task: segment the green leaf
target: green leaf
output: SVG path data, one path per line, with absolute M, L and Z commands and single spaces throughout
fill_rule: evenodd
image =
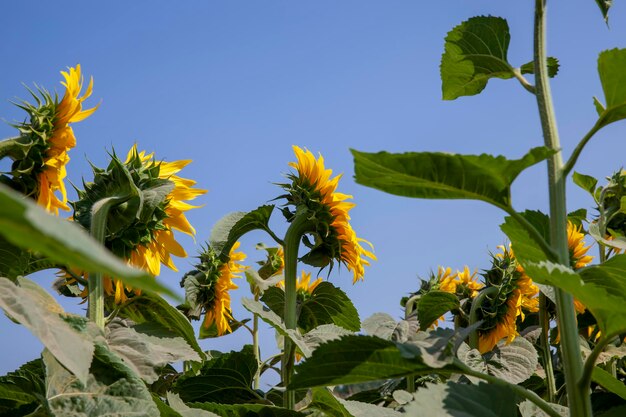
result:
M 422 296 L 419 300 L 417 308 L 419 325 L 421 330 L 426 330 L 438 319 L 447 312 L 453 310 L 460 308 L 460 304 L 457 295 L 442 291 L 430 291 Z
M 540 247 L 519 222 L 510 216 L 507 216 L 504 223 L 500 225 L 501 230 L 505 233 L 510 240 L 517 260 L 523 263 L 525 261 L 539 262 L 547 260 L 549 257 Z M 550 232 L 542 228 L 540 233 L 545 234 Z
M 147 273 L 137 269 L 131 268 L 124 262 L 116 257 L 91 237 L 78 225 L 51 215 L 30 200 L 0 184 L 0 234 L 13 244 L 23 248 L 41 253 L 59 264 L 66 265 L 90 272 L 98 272 L 118 278 L 128 285 L 141 290 L 164 293 L 178 299 L 178 295 L 161 284 Z
M 202 410 L 197 408 L 192 408 L 188 406 L 182 401 L 178 395 L 168 391 L 167 396 L 168 405 L 183 417 L 219 417 L 218 415 L 212 412 L 206 410 Z
M 512 342 L 508 344 L 500 342 L 494 350 L 483 356 L 475 349 L 470 349 L 468 345 L 462 344 L 457 353 L 458 358 L 471 368 L 480 372 L 495 376 L 513 384 L 519 384 L 525 381 L 535 373 L 538 363 L 538 359 L 537 352 L 531 342 L 521 337 L 516 337 Z
M 33 411 L 39 404 L 41 398 L 45 397 L 45 371 L 41 359 L 36 359 L 25 364 L 15 371 L 11 372 L 4 376 L 0 377 L 0 415 L 25 415 Z
M 343 405 L 348 412 L 354 417 L 401 417 L 406 415 L 404 414 L 389 408 L 361 402 L 348 400 L 338 399 L 339 403 Z
M 307 407 L 307 409 L 315 409 L 325 413 L 325 415 L 336 417 L 353 417 L 332 393 L 327 387 L 316 387 L 311 390 L 312 398 L 311 402 Z
M 198 401 L 203 402 L 216 402 L 226 404 L 233 404 L 258 401 L 260 397 L 252 388 L 252 381 L 258 366 L 251 345 L 245 345 L 242 351 L 226 353 L 205 363 L 197 376 L 182 376 L 174 385 L 174 392 L 180 394 L 182 400 L 186 402 Z
M 264 230 L 269 230 L 268 223 L 275 205 L 265 205 L 249 212 L 235 212 L 228 214 L 220 219 L 215 225 L 211 231 L 210 242 L 211 247 L 218 253 L 220 257 L 228 256 L 231 247 L 245 234 L 251 231 L 259 229 Z
M 417 415 L 447 417 L 517 417 L 516 394 L 507 387 L 488 384 L 482 382 L 477 385 L 469 385 L 450 382 L 445 384 L 429 385 L 420 389 L 414 394 L 415 399 L 404 407 L 404 413 L 410 415 Z
M 159 415 L 161 417 L 183 417 L 183 415 L 176 411 L 170 406 L 163 401 L 158 395 L 153 392 L 152 394 L 152 398 L 154 402 L 158 409 Z
M 311 351 L 313 351 L 321 345 L 330 341 L 335 340 L 353 333 L 346 329 L 332 324 L 324 324 L 315 328 L 303 335 L 304 342 Z
M 547 63 L 548 75 L 551 79 L 557 75 L 560 65 L 558 59 L 552 57 L 547 57 Z M 520 72 L 523 74 L 534 74 L 534 60 L 525 64 L 520 67 Z
M 604 19 L 607 24 L 608 24 L 608 13 L 611 6 L 612 6 L 613 0 L 596 0 L 596 3 L 600 9 Z
M 600 53 L 598 60 L 598 70 L 605 98 L 606 104 L 605 109 L 602 113 L 597 123 L 600 128 L 612 123 L 626 118 L 626 49 L 617 49 L 607 50 Z
M 90 369 L 90 375 L 86 384 L 81 383 L 58 362 L 48 351 L 44 349 L 43 358 L 46 369 L 47 391 L 47 406 L 55 416 L 116 416 L 130 415 L 140 417 L 150 417 L 158 415 L 158 410 L 148 390 L 142 380 L 127 367 L 122 360 L 101 345 L 97 344 Z
M 130 319 L 137 324 L 150 323 L 156 323 L 162 326 L 181 337 L 199 354 L 202 359 L 206 356 L 199 345 L 195 337 L 194 329 L 189 321 L 179 310 L 172 306 L 164 299 L 156 294 L 144 293 L 140 296 L 134 297 L 127 303 L 122 306 L 117 316 Z
M 256 416 L 263 417 L 304 417 L 305 414 L 295 411 L 277 407 L 255 404 L 240 404 L 228 405 L 206 402 L 202 403 L 192 403 L 188 405 L 195 409 L 200 409 L 210 411 L 215 413 L 222 417 L 252 417 Z
M 93 343 L 87 336 L 78 331 L 67 321 L 62 308 L 51 295 L 34 282 L 26 278 L 18 278 L 17 284 L 5 278 L 0 278 L 0 306 L 8 315 L 31 331 L 58 360 L 82 382 L 86 382 L 89 371 L 89 366 L 94 350 Z
M 592 380 L 597 383 L 610 392 L 611 392 L 626 400 L 626 385 L 621 381 L 615 378 L 608 372 L 603 369 L 598 367 L 594 367 L 592 374 Z
M 595 197 L 595 191 L 597 184 L 598 180 L 591 176 L 574 172 L 572 178 L 574 183 L 584 190 L 588 192 L 593 197 Z
M 539 408 L 538 406 L 529 400 L 525 400 L 519 404 L 519 410 L 522 417 L 549 417 L 547 413 Z M 552 408 L 563 417 L 570 417 L 569 408 L 558 404 L 549 403 Z
M 287 329 L 281 318 L 277 314 L 272 311 L 266 311 L 261 303 L 252 299 L 242 298 L 241 300 L 242 306 L 252 313 L 257 315 L 265 322 L 271 325 L 281 336 L 289 338 L 296 346 L 305 357 L 309 357 L 313 351 L 309 347 L 300 333 L 295 329 Z
M 19 276 L 26 276 L 39 271 L 56 267 L 55 263 L 28 250 L 26 250 L 12 244 L 0 235 L 0 276 L 14 280 Z
M 443 199 L 473 199 L 485 201 L 501 208 L 510 207 L 511 203 L 510 189 L 513 181 L 523 170 L 549 157 L 554 152 L 544 147 L 533 148 L 521 159 L 509 160 L 502 156 L 480 155 L 464 155 L 426 152 L 416 153 L 390 154 L 386 152 L 368 153 L 351 150 L 355 164 L 355 178 L 357 183 L 397 195 L 418 198 Z
M 513 77 L 513 67 L 508 63 L 507 55 L 510 38 L 508 23 L 505 19 L 491 16 L 473 17 L 457 26 L 448 33 L 445 39 L 445 48 L 440 67 L 442 84 L 443 100 L 452 100 L 462 96 L 469 96 L 478 94 L 484 89 L 489 79 L 494 77 L 505 79 Z
M 136 325 L 130 321 L 116 318 L 107 325 L 106 338 L 109 348 L 114 352 L 140 377 L 149 384 L 154 382 L 159 378 L 156 370 L 170 363 L 181 361 L 201 361 L 200 356 L 189 346 L 185 340 L 162 326 L 156 325 Z
M 384 339 L 402 343 L 407 341 L 416 335 L 419 329 L 419 324 L 415 315 L 411 315 L 407 320 L 401 320 L 398 322 L 386 313 L 376 313 L 363 322 L 363 330 L 369 335 L 379 337 Z
M 265 279 L 260 276 L 259 272 L 253 269 L 249 269 L 245 271 L 246 279 L 251 286 L 259 290 L 261 294 L 265 292 L 268 288 L 273 287 L 279 283 L 280 281 L 284 280 L 284 275 L 280 274 L 274 275 L 269 277 Z
M 619 405 L 621 406 L 614 407 L 603 413 L 598 416 L 600 417 L 623 417 L 626 413 L 626 405 Z
M 445 352 L 449 341 L 432 332 L 427 339 L 418 342 L 396 343 L 375 337 L 365 336 L 344 336 L 339 340 L 335 340 L 320 346 L 314 351 L 312 356 L 303 363 L 297 366 L 297 373 L 294 377 L 289 388 L 294 389 L 328 385 L 348 384 L 394 378 L 415 374 L 431 373 L 434 368 L 449 370 L 455 369 L 452 365 L 453 358 Z

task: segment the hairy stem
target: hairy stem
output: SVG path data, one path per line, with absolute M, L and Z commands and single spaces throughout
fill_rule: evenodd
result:
M 588 392 L 590 385 L 592 377 L 593 370 L 595 366 L 595 363 L 599 356 L 603 351 L 607 344 L 611 342 L 615 337 L 614 335 L 608 335 L 608 337 L 602 336 L 590 354 L 585 361 L 583 373 L 579 382 L 579 386 L 580 390 L 584 392 Z
M 566 230 L 567 224 L 565 185 L 566 178 L 563 174 L 563 166 L 558 133 L 550 89 L 547 67 L 546 40 L 546 0 L 536 0 L 535 5 L 534 40 L 534 67 L 537 103 L 546 147 L 557 152 L 548 159 L 548 171 L 550 206 L 550 220 L 551 244 L 557 255 L 559 263 L 569 266 L 569 255 Z M 557 320 L 561 335 L 560 349 L 562 355 L 569 409 L 572 417 L 592 416 L 590 397 L 588 392 L 581 392 L 577 383 L 582 375 L 582 359 L 578 341 L 577 325 L 572 295 L 555 287 L 555 294 L 557 309 Z
M 514 68 L 512 72 L 515 77 L 520 83 L 524 89 L 525 89 L 532 94 L 535 94 L 536 90 L 534 86 L 523 76 L 520 69 L 518 68 Z
M 600 125 L 600 121 L 599 119 L 589 132 L 583 137 L 574 150 L 572 154 L 564 166 L 562 170 L 564 177 L 568 177 L 567 176 L 573 168 L 576 162 L 582 151 L 586 145 L 596 132 L 603 126 Z
M 254 314 L 253 317 L 253 326 L 252 330 L 253 348 L 254 355 L 257 363 L 257 369 L 254 376 L 253 381 L 253 389 L 257 390 L 260 389 L 260 383 L 261 365 L 262 363 L 260 354 L 259 339 L 259 319 L 258 315 Z M 260 297 L 258 289 L 255 290 L 254 299 L 258 302 Z
M 14 160 L 19 158 L 24 152 L 20 152 L 22 148 L 32 144 L 29 138 L 25 136 L 17 136 L 4 139 L 0 141 L 0 159 L 1 159 L 7 156 Z
M 490 288 L 483 289 L 472 301 L 471 309 L 470 310 L 469 327 L 472 327 L 478 320 L 477 314 L 479 309 L 486 298 L 490 296 L 498 293 L 499 288 L 495 287 L 488 287 Z M 479 344 L 479 340 L 478 329 L 474 329 L 470 334 L 469 338 L 469 342 L 470 348 L 474 349 L 478 349 Z
M 539 323 L 541 327 L 541 337 L 540 335 L 541 352 L 543 359 L 543 366 L 546 374 L 548 394 L 548 402 L 556 402 L 556 386 L 552 360 L 552 354 L 550 350 L 549 339 L 548 335 L 550 324 L 547 309 L 547 298 L 544 293 L 540 293 L 539 298 Z

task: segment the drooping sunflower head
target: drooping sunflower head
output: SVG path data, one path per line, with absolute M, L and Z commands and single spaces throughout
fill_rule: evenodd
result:
M 492 350 L 499 341 L 506 338 L 507 343 L 513 341 L 517 334 L 517 322 L 518 318 L 523 321 L 525 317 L 524 312 L 538 312 L 538 289 L 524 271 L 515 258 L 513 252 L 508 248 L 500 246 L 501 252 L 492 256 L 492 267 L 484 275 L 487 288 L 493 287 L 497 288 L 493 296 L 486 296 L 478 311 L 480 320 L 484 320 L 479 329 L 479 352 L 484 353 Z
M 94 181 L 84 184 L 84 190 L 78 190 L 79 199 L 72 203 L 74 210 L 74 220 L 86 228 L 90 228 L 92 208 L 97 201 L 113 196 L 125 196 L 124 201 L 112 208 L 107 216 L 107 229 L 105 244 L 115 255 L 127 260 L 129 264 L 145 270 L 156 276 L 160 274 L 161 264 L 177 271 L 171 256 L 186 257 L 186 252 L 174 237 L 174 229 L 193 236 L 195 231 L 186 218 L 185 212 L 196 207 L 185 202 L 207 192 L 193 187 L 196 181 L 180 178 L 176 174 L 191 161 L 164 162 L 155 160 L 153 154 L 146 155 L 145 152 L 138 152 L 135 144 L 128 154 L 127 159 L 123 162 L 113 153 L 110 165 L 106 169 L 94 168 Z M 120 281 L 115 280 L 104 286 L 108 293 L 114 293 L 116 302 L 122 302 L 132 289 L 123 287 Z
M 585 267 L 593 261 L 593 256 L 587 255 L 590 246 L 585 246 L 584 235 L 581 230 L 583 225 L 575 226 L 572 222 L 568 221 L 567 230 L 568 246 L 571 265 L 574 269 L 579 269 Z
M 92 93 L 93 79 L 91 79 L 84 94 L 80 96 L 83 85 L 80 65 L 61 72 L 65 80 L 62 84 L 66 90 L 61 100 L 40 87 L 37 92 L 30 91 L 37 104 L 33 104 L 23 101 L 17 105 L 28 113 L 28 120 L 15 126 L 20 130 L 19 142 L 21 146 L 10 155 L 14 161 L 11 168 L 10 176 L 3 179 L 16 190 L 35 199 L 38 203 L 52 213 L 58 215 L 59 210 L 69 211 L 64 180 L 67 174 L 66 166 L 69 161 L 68 151 L 76 145 L 76 139 L 70 124 L 83 120 L 92 114 L 98 107 L 83 110 L 83 103 Z
M 241 273 L 247 268 L 240 263 L 246 258 L 245 253 L 236 251 L 241 244 L 237 241 L 229 251 L 228 260 L 225 260 L 216 253 L 214 249 L 209 246 L 200 256 L 200 262 L 194 270 L 185 275 L 181 284 L 185 289 L 186 299 L 186 315 L 193 319 L 198 319 L 205 314 L 202 326 L 206 329 L 213 327 L 217 337 L 231 332 L 233 318 L 231 308 L 231 302 L 230 291 L 239 288 L 232 280 L 241 277 Z
M 360 280 L 364 277 L 364 266 L 369 265 L 369 259 L 375 260 L 376 258 L 372 251 L 372 245 L 367 241 L 358 237 L 350 224 L 349 212 L 356 204 L 346 201 L 353 197 L 336 191 L 341 174 L 332 178 L 332 170 L 325 167 L 324 160 L 321 155 L 317 158 L 309 151 L 293 146 L 297 161 L 289 164 L 297 172 L 289 175 L 290 183 L 282 186 L 289 192 L 285 197 L 290 205 L 296 209 L 289 213 L 290 221 L 297 212 L 306 211 L 310 221 L 314 223 L 315 243 L 307 242 L 312 250 L 301 259 L 315 266 L 321 266 L 332 265 L 333 261 L 342 262 L 353 274 L 353 282 Z

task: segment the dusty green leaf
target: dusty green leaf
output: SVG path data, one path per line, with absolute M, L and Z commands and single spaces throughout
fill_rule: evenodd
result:
M 342 327 L 337 326 L 333 324 L 325 324 L 315 328 L 303 335 L 304 342 L 311 351 L 313 351 L 321 345 L 330 341 L 335 340 L 354 333 Z
M 428 385 L 424 388 L 420 388 L 414 395 L 415 400 L 403 407 L 404 413 L 408 415 L 417 415 L 447 417 L 517 417 L 516 393 L 506 387 L 482 383 L 475 385 L 468 385 L 449 382 L 446 384 Z
M 212 412 L 206 410 L 202 410 L 197 408 L 192 408 L 188 406 L 180 399 L 179 395 L 169 392 L 167 394 L 167 399 L 169 406 L 173 409 L 183 417 L 219 417 L 218 415 Z
M 246 279 L 250 285 L 258 289 L 263 294 L 268 288 L 276 286 L 280 281 L 284 280 L 284 275 L 280 274 L 275 275 L 271 276 L 266 279 L 262 278 L 259 274 L 259 272 L 253 269 L 247 269 L 245 272 Z
M 354 417 L 339 401 L 327 387 L 316 387 L 311 390 L 312 399 L 307 408 L 322 411 L 326 416 L 341 417 Z
M 418 319 L 421 330 L 426 330 L 438 319 L 447 312 L 460 308 L 460 304 L 457 295 L 442 291 L 430 291 L 421 297 L 417 305 Z
M 93 342 L 85 335 L 73 328 L 67 320 L 62 308 L 51 295 L 34 282 L 26 278 L 20 277 L 15 284 L 7 278 L 0 278 L 0 306 L 10 317 L 29 329 L 56 358 L 81 381 L 86 382 L 89 371 L 89 365 L 94 351 Z
M 519 410 L 522 417 L 550 417 L 546 412 L 542 410 L 535 404 L 529 400 L 525 400 L 519 404 Z M 557 404 L 550 403 L 549 405 L 558 413 L 563 417 L 569 417 L 569 411 L 568 407 Z
M 13 244 L 28 250 L 39 252 L 58 264 L 66 265 L 90 272 L 99 272 L 109 276 L 114 276 L 133 288 L 149 291 L 165 293 L 175 298 L 179 298 L 177 294 L 164 286 L 145 272 L 137 269 L 131 268 L 124 262 L 116 257 L 91 237 L 78 225 L 51 215 L 32 201 L 0 184 L 0 234 Z
M 610 392 L 611 392 L 626 400 L 626 385 L 621 381 L 613 377 L 613 375 L 603 369 L 598 367 L 594 367 L 592 374 L 592 380 L 597 383 Z
M 265 205 L 249 212 L 235 212 L 228 214 L 220 219 L 212 229 L 209 241 L 212 248 L 222 257 L 227 256 L 231 248 L 244 234 L 257 229 L 265 230 L 269 229 L 268 223 L 274 208 L 274 205 Z
M 149 384 L 154 382 L 159 378 L 156 370 L 170 363 L 181 361 L 202 361 L 197 352 L 193 350 L 185 340 L 166 328 L 158 325 L 137 325 L 130 321 L 116 318 L 107 325 L 106 332 L 106 338 L 109 348 L 114 352 L 140 377 Z
M 355 179 L 357 183 L 397 195 L 416 198 L 443 199 L 472 199 L 484 201 L 500 207 L 509 207 L 511 203 L 510 189 L 513 182 L 523 170 L 549 157 L 553 152 L 544 147 L 539 147 L 533 149 L 521 159 L 509 160 L 502 156 L 483 155 L 463 155 L 431 152 L 392 154 L 386 152 L 368 153 L 351 150 L 354 157 L 355 169 Z
M 605 108 L 598 121 L 599 127 L 603 127 L 609 124 L 626 118 L 626 49 L 617 49 L 607 50 L 600 53 L 598 60 L 598 70 L 606 102 Z
M 73 375 L 66 370 L 48 351 L 44 349 L 43 358 L 46 369 L 47 393 L 46 391 L 47 406 L 55 417 L 77 417 L 120 416 L 152 417 L 159 414 L 157 408 L 144 382 L 127 367 L 121 359 L 97 343 L 89 376 L 86 383 L 82 383 Z
M 174 392 L 178 393 L 183 401 L 188 402 L 198 401 L 203 402 L 214 402 L 226 404 L 253 402 L 260 399 L 259 395 L 252 388 L 252 381 L 258 366 L 251 345 L 247 345 L 239 352 L 230 352 L 210 360 L 203 365 L 198 375 L 194 376 L 184 376 L 178 379 L 174 385 Z
M 358 401 L 338 399 L 339 403 L 343 405 L 346 410 L 354 417 L 401 417 L 406 415 L 392 409 Z
M 215 413 L 222 417 L 253 417 L 257 416 L 262 417 L 305 417 L 305 414 L 300 412 L 272 406 L 255 404 L 236 404 L 230 405 L 206 402 L 202 403 L 192 403 L 187 404 L 194 409 L 200 409 L 210 411 Z

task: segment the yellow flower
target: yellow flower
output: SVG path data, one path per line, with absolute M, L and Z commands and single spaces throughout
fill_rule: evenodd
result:
M 453 275 L 450 267 L 446 268 L 439 266 L 436 278 L 435 279 L 439 284 L 437 289 L 446 292 L 453 294 L 466 294 L 473 299 L 484 286 L 485 285 L 477 281 L 477 272 L 471 273 L 468 266 L 464 267 L 463 271 L 457 271 Z M 445 321 L 445 314 L 435 321 L 430 328 L 434 328 L 438 325 L 439 321 Z
M 585 267 L 593 261 L 593 256 L 587 255 L 590 246 L 586 246 L 584 240 L 584 235 L 581 231 L 581 226 L 576 226 L 568 220 L 567 230 L 568 246 L 571 264 L 574 269 L 579 269 Z
M 216 281 L 214 281 L 213 298 L 211 306 L 206 308 L 206 314 L 202 325 L 207 328 L 215 323 L 219 337 L 232 331 L 231 327 L 229 322 L 232 320 L 230 291 L 239 287 L 231 280 L 241 277 L 241 273 L 247 268 L 238 262 L 245 260 L 246 256 L 243 252 L 235 252 L 240 245 L 240 242 L 236 242 L 231 249 L 229 255 L 229 261 L 223 264 L 219 267 Z
M 323 245 L 324 255 L 331 259 L 335 259 L 343 263 L 353 274 L 353 283 L 364 278 L 364 265 L 369 265 L 369 259 L 377 260 L 373 252 L 363 247 L 362 242 L 372 248 L 371 243 L 357 236 L 349 222 L 350 218 L 348 213 L 356 204 L 347 201 L 353 196 L 335 192 L 341 175 L 331 178 L 332 170 L 325 168 L 323 156 L 317 158 L 309 151 L 293 146 L 297 161 L 288 164 L 298 171 L 298 176 L 292 176 L 294 183 L 292 190 L 291 202 L 298 206 L 302 204 L 306 206 L 315 213 L 315 218 L 325 223 L 320 223 L 317 232 L 324 241 Z
M 311 274 L 304 271 L 302 271 L 301 277 L 297 280 L 296 287 L 296 291 L 301 294 L 306 295 L 311 295 L 317 286 L 323 281 L 322 278 L 318 278 L 318 279 L 311 283 Z M 280 288 L 284 290 L 285 286 L 284 280 L 282 280 L 276 285 Z

